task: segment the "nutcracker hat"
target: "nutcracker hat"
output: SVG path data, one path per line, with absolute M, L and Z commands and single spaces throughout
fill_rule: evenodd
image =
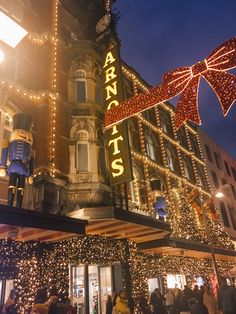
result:
M 30 130 L 32 124 L 32 120 L 31 116 L 28 115 L 23 113 L 18 113 L 13 116 L 13 129 L 22 129 L 27 131 L 31 131 Z

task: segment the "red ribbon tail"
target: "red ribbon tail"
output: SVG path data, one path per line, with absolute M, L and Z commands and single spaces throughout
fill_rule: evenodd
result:
M 207 72 L 202 74 L 202 75 L 206 80 L 215 92 L 219 100 L 224 116 L 227 114 L 236 99 L 236 76 L 232 74 L 225 72 L 221 72 L 213 70 L 208 70 Z
M 200 76 L 193 77 L 181 94 L 180 98 L 177 105 L 175 116 L 175 124 L 178 129 L 185 121 L 190 120 L 198 124 L 202 124 L 199 116 L 198 107 L 198 93 L 200 78 Z

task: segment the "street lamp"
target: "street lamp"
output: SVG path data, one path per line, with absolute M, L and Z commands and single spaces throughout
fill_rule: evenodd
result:
M 212 237 L 210 232 L 208 228 L 206 216 L 205 204 L 202 199 L 201 194 L 199 198 L 201 210 L 203 215 L 203 221 L 206 229 L 207 239 L 209 244 L 210 252 L 212 257 L 212 261 L 214 270 L 217 280 L 218 284 L 219 284 L 220 277 L 217 264 L 216 261 L 214 248 L 212 244 Z M 225 196 L 222 191 L 229 188 L 230 186 L 229 184 L 225 184 L 218 189 L 214 191 L 212 196 L 218 198 Z

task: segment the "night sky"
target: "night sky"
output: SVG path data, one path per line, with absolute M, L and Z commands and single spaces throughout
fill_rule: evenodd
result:
M 181 66 L 190 66 L 208 56 L 208 54 L 225 41 L 236 35 L 236 0 L 117 0 L 114 7 L 120 11 L 121 16 L 118 26 L 118 33 L 121 40 L 121 55 L 123 59 L 141 75 L 146 82 L 154 86 L 160 84 L 163 73 Z M 207 83 L 201 78 L 199 98 L 199 104 L 202 127 L 207 134 L 217 143 L 232 155 L 236 160 L 236 101 L 226 117 L 224 119 L 217 97 Z M 176 104 L 175 98 L 171 103 Z

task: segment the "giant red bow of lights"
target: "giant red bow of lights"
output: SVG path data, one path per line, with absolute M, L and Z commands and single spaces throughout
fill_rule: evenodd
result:
M 207 58 L 190 67 L 186 67 L 178 68 L 163 75 L 163 83 L 159 86 L 153 88 L 144 93 L 135 96 L 106 112 L 105 117 L 105 126 L 109 127 L 140 112 L 145 110 L 174 97 L 180 93 L 180 98 L 177 105 L 175 118 L 177 128 L 181 126 L 186 120 L 190 120 L 196 123 L 200 124 L 200 119 L 198 109 L 198 93 L 200 78 L 204 77 L 216 93 L 222 108 L 223 114 L 226 115 L 236 98 L 236 76 L 225 71 L 236 67 L 236 37 L 233 37 L 214 50 Z

